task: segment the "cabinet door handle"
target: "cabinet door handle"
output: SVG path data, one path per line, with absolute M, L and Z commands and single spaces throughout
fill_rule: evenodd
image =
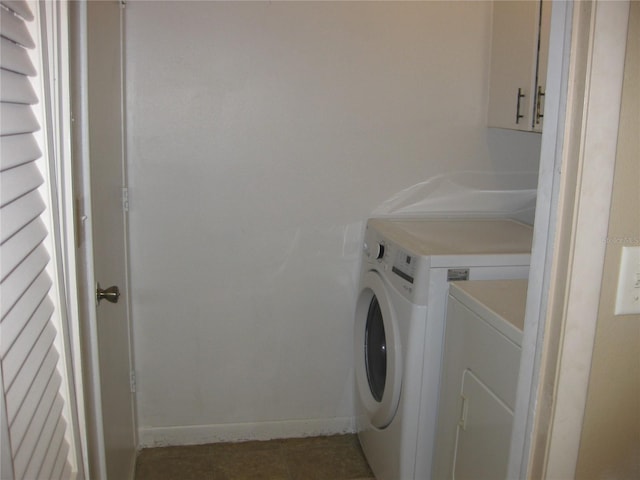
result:
M 541 97 L 545 97 L 545 93 L 542 90 L 542 86 L 538 86 L 536 104 L 536 124 L 540 124 L 541 119 L 544 117 L 543 112 L 542 114 Z
M 522 93 L 522 89 L 518 87 L 517 98 L 516 119 L 516 124 L 519 124 L 519 120 L 524 117 L 524 115 L 520 113 L 521 103 L 521 99 L 525 97 L 525 94 Z

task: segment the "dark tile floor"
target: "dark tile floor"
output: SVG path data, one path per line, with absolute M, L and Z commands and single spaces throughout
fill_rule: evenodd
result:
M 137 458 L 136 473 L 136 480 L 315 480 L 375 480 L 373 475 L 364 457 L 356 435 L 337 435 L 331 436 L 234 443 L 224 443 L 190 446 L 152 448 L 142 450 Z

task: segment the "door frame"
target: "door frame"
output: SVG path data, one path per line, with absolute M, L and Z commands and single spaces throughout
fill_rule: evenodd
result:
M 72 128 L 72 159 L 76 248 L 75 252 L 77 268 L 78 286 L 76 300 L 80 319 L 84 319 L 78 326 L 81 338 L 80 362 L 82 371 L 85 413 L 84 426 L 87 437 L 87 478 L 107 480 L 106 450 L 105 446 L 98 341 L 98 332 L 95 289 L 97 281 L 94 266 L 90 154 L 89 150 L 88 101 L 87 2 L 69 2 L 69 28 L 71 40 L 68 47 L 70 52 L 69 65 L 71 81 L 77 87 L 71 88 Z M 125 188 L 127 181 L 124 112 L 124 18 L 124 4 L 119 1 L 120 5 L 120 48 L 122 99 L 120 110 L 123 145 L 121 167 Z M 133 372 L 133 358 L 130 297 L 129 292 L 128 217 L 125 222 L 125 284 L 121 287 L 126 293 L 120 297 L 125 300 L 128 330 L 129 369 Z M 138 445 L 137 430 L 137 413 L 135 395 L 132 391 L 131 397 L 133 417 L 134 444 Z
M 583 40 L 570 48 L 578 81 L 570 81 L 568 104 L 583 105 L 583 111 L 567 109 L 565 150 L 562 155 L 568 178 L 561 188 L 562 197 L 558 210 L 557 254 L 554 260 L 555 272 L 550 285 L 550 302 L 546 319 L 550 328 L 556 327 L 558 335 L 555 339 L 548 338 L 541 356 L 547 369 L 540 383 L 540 409 L 533 434 L 542 444 L 532 459 L 529 472 L 534 468 L 547 478 L 574 478 L 578 458 L 597 323 L 608 230 L 618 136 L 629 17 L 629 0 L 613 2 L 599 1 L 578 7 L 572 20 L 577 36 L 582 35 Z M 543 400 L 549 397 L 554 399 L 550 406 Z
M 545 121 L 542 138 L 540 176 L 523 343 L 523 353 L 514 418 L 514 424 L 507 478 L 573 478 L 578 454 L 588 385 L 604 259 L 618 130 L 629 7 L 628 0 L 613 2 L 595 0 L 591 2 L 554 2 L 552 21 Z

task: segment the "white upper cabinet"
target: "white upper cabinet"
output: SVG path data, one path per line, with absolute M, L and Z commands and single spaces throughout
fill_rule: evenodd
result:
M 551 1 L 526 0 L 524 1 L 494 1 L 493 8 L 492 45 L 488 118 L 488 126 L 526 131 L 541 131 L 543 118 L 551 8 Z

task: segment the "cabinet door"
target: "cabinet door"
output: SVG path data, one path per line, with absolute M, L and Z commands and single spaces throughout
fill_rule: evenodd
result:
M 535 81 L 538 45 L 539 1 L 527 0 L 525 1 L 495 1 L 493 5 L 493 20 L 492 53 L 491 57 L 488 126 L 502 128 L 530 131 L 533 125 Z
M 549 43 L 551 16 L 552 2 L 543 1 L 540 6 L 539 46 L 536 77 L 537 81 L 534 116 L 533 119 L 533 130 L 541 133 L 544 113 L 544 103 L 546 88 L 547 67 L 549 50 Z

